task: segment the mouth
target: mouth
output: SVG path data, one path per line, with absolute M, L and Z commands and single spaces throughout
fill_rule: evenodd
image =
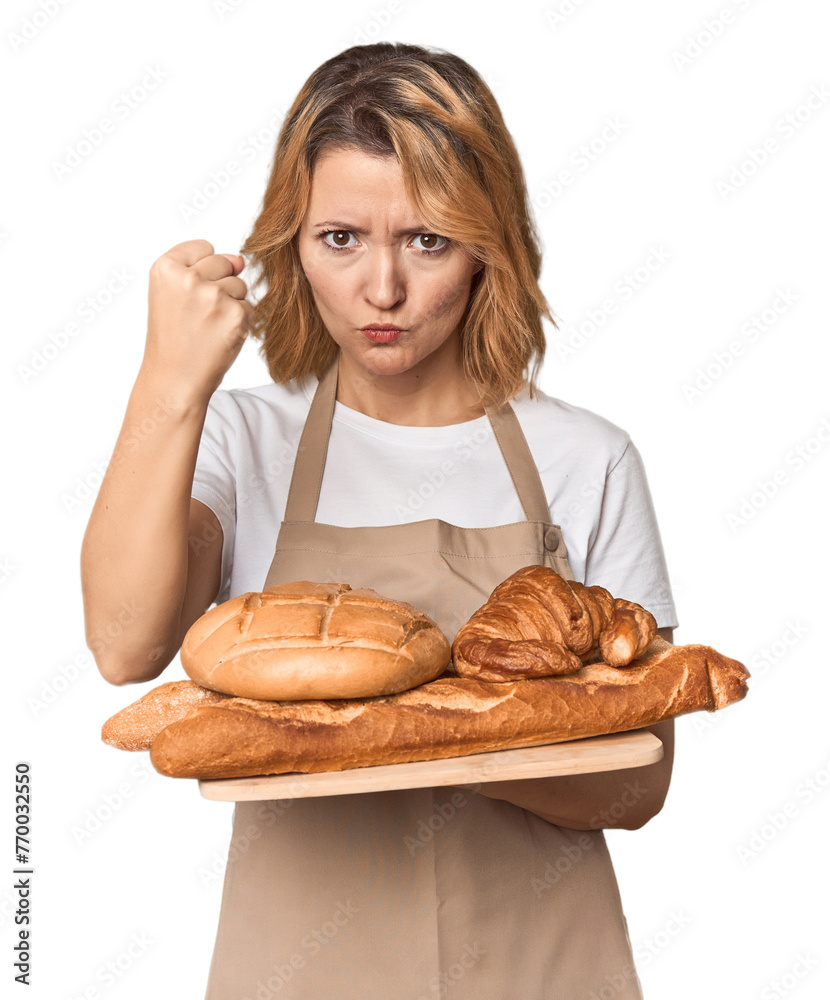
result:
M 398 339 L 404 331 L 400 328 L 389 324 L 372 324 L 361 329 L 361 331 L 367 339 L 374 343 L 390 343 Z

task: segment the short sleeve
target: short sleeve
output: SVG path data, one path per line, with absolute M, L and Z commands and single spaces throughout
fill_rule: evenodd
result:
M 590 538 L 586 566 L 586 585 L 601 585 L 613 594 L 638 603 L 653 614 L 659 627 L 676 627 L 678 623 L 662 544 L 642 458 L 633 443 L 629 441 L 620 459 L 607 474 L 598 520 Z
M 215 603 L 221 603 L 229 598 L 231 571 L 233 563 L 236 521 L 236 486 L 235 453 L 236 431 L 234 418 L 236 406 L 230 393 L 225 390 L 217 390 L 210 400 L 201 436 L 191 492 L 191 496 L 203 503 L 217 516 L 223 532 L 223 539 L 221 563 L 221 587 Z

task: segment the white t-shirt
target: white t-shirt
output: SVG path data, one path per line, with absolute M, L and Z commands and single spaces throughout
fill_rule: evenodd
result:
M 594 413 L 540 393 L 531 401 L 525 390 L 511 401 L 537 466 L 549 503 L 551 523 L 560 525 L 575 578 L 588 585 L 601 584 L 615 596 L 638 602 L 654 614 L 658 627 L 678 625 L 663 550 L 641 457 L 625 431 Z M 490 527 L 526 519 L 487 417 L 440 427 L 402 426 L 375 419 L 336 402 L 316 521 L 344 527 L 397 524 L 435 518 L 463 527 Z M 285 508 L 297 446 L 317 383 L 315 376 L 285 387 L 273 383 L 249 389 L 217 390 L 209 401 L 191 493 L 215 513 L 223 529 L 222 586 L 217 602 L 264 586 Z

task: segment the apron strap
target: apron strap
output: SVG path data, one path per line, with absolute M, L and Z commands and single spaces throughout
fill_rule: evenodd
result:
M 548 523 L 550 519 L 550 511 L 541 478 L 517 416 L 509 402 L 505 402 L 502 406 L 494 410 L 484 407 L 525 514 L 526 520 Z
M 339 350 L 336 358 L 320 379 L 300 438 L 287 500 L 284 521 L 315 521 L 325 465 L 331 426 L 335 406 L 339 359 Z
M 314 522 L 320 494 L 336 398 L 339 358 L 340 352 L 319 380 L 300 439 L 287 500 L 284 520 L 290 522 Z M 484 408 L 528 521 L 549 523 L 550 513 L 540 476 L 518 419 L 512 407 L 507 402 L 497 409 Z

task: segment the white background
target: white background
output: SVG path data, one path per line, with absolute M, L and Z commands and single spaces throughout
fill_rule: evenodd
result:
M 167 248 L 188 238 L 208 238 L 221 253 L 239 250 L 259 209 L 277 129 L 301 83 L 320 62 L 357 41 L 397 40 L 443 47 L 466 58 L 491 84 L 521 153 L 545 251 L 543 287 L 557 318 L 541 380 L 546 392 L 600 413 L 629 431 L 645 458 L 679 612 L 678 643 L 702 642 L 746 663 L 753 673 L 749 698 L 722 713 L 679 718 L 674 780 L 664 810 L 641 831 L 608 833 L 646 998 L 825 998 L 830 988 L 830 952 L 826 904 L 830 750 L 825 711 L 826 515 L 830 409 L 826 394 L 830 79 L 827 8 L 820 0 L 531 2 L 507 4 L 413 0 L 212 4 L 210 0 L 121 4 L 93 0 L 33 1 L 3 7 L 3 203 L 0 216 L 5 361 L 0 396 L 11 471 L 3 491 L 2 590 L 6 611 L 6 678 L 0 908 L 3 991 L 24 991 L 13 983 L 13 762 L 30 761 L 34 790 L 33 984 L 26 996 L 48 998 L 202 997 L 216 928 L 232 807 L 202 800 L 195 783 L 158 776 L 145 754 L 126 755 L 98 741 L 102 722 L 156 684 L 112 688 L 101 679 L 85 645 L 79 571 L 81 537 L 143 352 L 148 267 Z M 251 341 L 222 383 L 225 388 L 258 385 L 269 377 Z M 122 118 L 121 94 L 154 82 Z M 96 145 L 84 144 L 106 116 L 116 127 Z M 241 167 L 224 187 L 210 187 L 232 161 Z M 553 181 L 566 168 L 572 183 L 557 191 Z M 610 142 L 599 138 L 609 119 L 618 123 Z M 185 676 L 176 660 L 161 681 Z M 749 158 L 768 142 L 765 163 Z M 629 273 L 637 291 L 620 292 Z

